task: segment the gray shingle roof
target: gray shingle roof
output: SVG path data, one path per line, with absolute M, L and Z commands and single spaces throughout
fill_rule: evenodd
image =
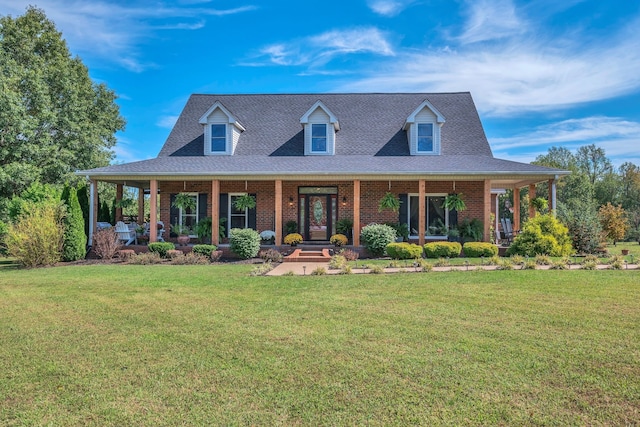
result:
M 243 175 L 252 174 L 272 175 L 388 174 L 437 174 L 444 175 L 477 174 L 554 174 L 562 171 L 494 158 L 487 140 L 471 95 L 464 93 L 315 94 L 192 95 L 186 105 L 157 158 L 148 160 L 78 172 L 83 174 L 114 175 Z M 241 134 L 234 156 L 204 156 L 203 126 L 197 121 L 217 101 L 224 105 L 247 130 Z M 402 129 L 406 119 L 426 99 L 445 117 L 446 122 L 441 129 L 441 156 L 410 156 L 406 132 Z M 340 121 L 340 129 L 336 135 L 336 154 L 332 156 L 304 156 L 303 135 L 300 119 L 319 99 Z

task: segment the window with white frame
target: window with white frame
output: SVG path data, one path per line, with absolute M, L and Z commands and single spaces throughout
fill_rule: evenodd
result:
M 430 153 L 434 152 L 434 127 L 433 123 L 417 123 L 417 151 L 421 153 Z
M 188 195 L 195 200 L 195 205 L 194 209 L 186 208 L 187 209 L 178 208 L 178 224 L 182 227 L 188 227 L 190 236 L 195 237 L 196 231 L 196 227 L 198 220 L 198 208 L 199 198 L 197 193 L 192 193 Z
M 312 130 L 311 151 L 314 153 L 327 153 L 327 124 L 312 124 Z
M 239 197 L 244 195 L 244 193 L 237 193 L 235 194 L 229 194 L 229 201 L 228 205 L 229 209 L 228 215 L 229 221 L 229 229 L 236 228 L 248 228 L 248 209 L 236 209 L 235 202 Z
M 227 152 L 227 147 L 226 124 L 210 124 L 210 150 L 212 153 Z
M 435 237 L 443 237 L 447 235 L 449 217 L 447 209 L 443 207 L 444 200 L 446 196 L 445 194 L 430 194 L 425 196 L 425 222 L 426 226 L 425 235 Z M 419 228 L 419 194 L 409 194 L 407 208 L 407 217 L 412 236 L 417 237 Z

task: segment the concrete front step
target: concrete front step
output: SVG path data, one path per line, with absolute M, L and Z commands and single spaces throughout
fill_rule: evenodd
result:
M 330 262 L 331 256 L 329 253 L 329 249 L 315 250 L 295 249 L 293 253 L 288 256 L 284 257 L 283 262 Z

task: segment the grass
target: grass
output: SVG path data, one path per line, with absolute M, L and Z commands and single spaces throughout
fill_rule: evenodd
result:
M 249 277 L 250 265 L 200 266 L 150 266 L 96 265 L 3 271 L 0 276 L 0 425 L 165 425 L 188 424 L 258 425 L 407 425 L 548 425 L 633 425 L 640 417 L 640 278 L 638 271 L 511 271 L 303 277 Z

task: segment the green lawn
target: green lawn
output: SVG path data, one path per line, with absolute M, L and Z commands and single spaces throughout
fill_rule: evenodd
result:
M 364 425 L 635 425 L 640 417 L 640 271 L 520 271 L 425 273 L 300 277 L 249 277 L 250 265 L 178 266 L 93 265 L 26 270 L 0 269 L 0 425 Z

